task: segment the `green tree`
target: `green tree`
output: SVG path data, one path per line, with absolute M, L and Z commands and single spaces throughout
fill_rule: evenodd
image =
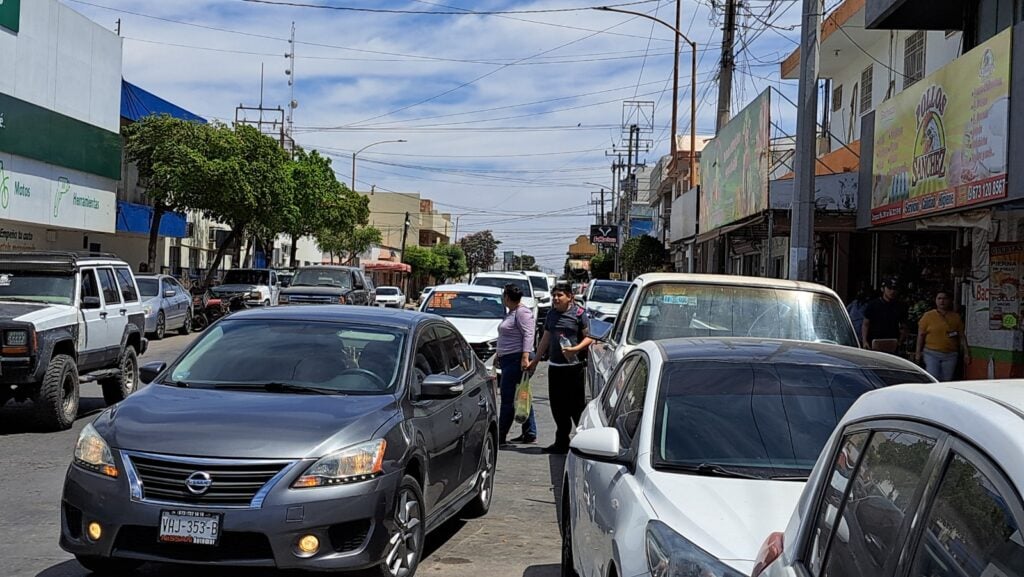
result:
M 411 267 L 413 276 L 421 280 L 425 280 L 447 264 L 445 259 L 430 249 L 425 248 L 415 245 L 409 245 L 403 252 L 402 261 Z
M 333 262 L 334 255 L 338 255 L 342 264 L 351 264 L 359 254 L 382 242 L 382 234 L 376 227 L 368 226 L 357 226 L 347 229 L 330 228 L 316 232 L 315 237 L 319 250 L 330 254 Z
M 540 271 L 539 265 L 537 266 L 535 257 L 528 255 L 517 255 L 519 254 L 513 256 L 513 270 L 532 271 Z
M 655 271 L 662 268 L 668 256 L 667 250 L 660 241 L 648 235 L 641 235 L 629 239 L 623 244 L 620 255 L 621 264 L 623 269 L 633 276 Z
M 156 270 L 156 255 L 160 224 L 164 215 L 169 212 L 182 212 L 192 210 L 203 210 L 207 199 L 202 188 L 197 188 L 197 163 L 208 154 L 209 135 L 214 129 L 207 125 L 177 119 L 167 115 L 151 115 L 129 125 L 123 129 L 125 159 L 137 166 L 139 184 L 153 204 L 153 212 L 148 239 L 148 260 L 149 270 Z
M 501 242 L 496 240 L 490 230 L 486 230 L 468 235 L 459 240 L 459 245 L 465 253 L 468 268 L 472 277 L 478 272 L 489 270 L 496 258 L 496 251 Z
M 308 152 L 299 148 L 288 166 L 295 193 L 290 207 L 285 216 L 283 232 L 289 235 L 292 241 L 290 256 L 290 262 L 294 263 L 299 239 L 325 231 L 338 231 L 355 232 L 357 225 L 365 224 L 368 218 L 368 200 L 365 196 L 353 193 L 337 180 L 329 158 L 322 156 L 316 151 Z
M 596 279 L 609 279 L 612 272 L 614 272 L 614 254 L 610 252 L 601 252 L 590 259 L 590 272 L 592 277 Z
M 438 263 L 439 267 L 433 275 L 438 283 L 443 283 L 451 279 L 457 279 L 468 273 L 468 268 L 466 254 L 458 245 L 444 244 L 435 246 L 431 249 L 443 262 Z

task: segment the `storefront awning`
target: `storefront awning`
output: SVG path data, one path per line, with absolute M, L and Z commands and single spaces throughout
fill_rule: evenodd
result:
M 153 216 L 153 207 L 121 201 L 117 201 L 116 232 L 140 234 L 149 234 Z M 187 221 L 184 214 L 175 212 L 167 212 L 162 215 L 159 230 L 159 236 L 165 237 L 184 238 L 187 234 Z
M 399 272 L 411 273 L 411 266 L 407 264 L 397 262 L 374 260 L 369 260 L 367 261 L 362 261 L 361 263 L 364 269 L 370 271 Z

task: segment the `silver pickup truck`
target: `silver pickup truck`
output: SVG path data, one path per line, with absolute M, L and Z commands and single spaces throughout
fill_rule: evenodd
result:
M 600 393 L 608 377 L 620 360 L 642 342 L 650 340 L 730 336 L 777 338 L 858 346 L 855 331 L 841 299 L 829 288 L 811 283 L 740 276 L 676 273 L 643 274 L 631 283 L 613 325 L 592 317 L 591 334 L 597 341 L 591 348 L 587 372 L 589 391 L 594 398 Z

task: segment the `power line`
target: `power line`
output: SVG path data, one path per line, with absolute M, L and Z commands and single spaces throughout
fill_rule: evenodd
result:
M 279 6 L 316 9 L 336 11 L 389 14 L 418 15 L 479 15 L 483 16 L 502 15 L 529 14 L 561 13 L 587 11 L 593 10 L 599 6 L 590 6 L 544 9 L 492 11 L 478 11 L 467 9 L 459 9 L 459 11 L 435 11 L 391 9 L 356 7 L 305 3 L 288 0 L 238 0 L 242 2 Z M 661 0 L 637 0 L 632 2 L 609 5 L 613 7 L 624 7 L 650 3 Z

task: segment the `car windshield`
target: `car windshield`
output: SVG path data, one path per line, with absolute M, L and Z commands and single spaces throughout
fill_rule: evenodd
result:
M 633 317 L 628 336 L 629 344 L 638 344 L 645 341 L 684 337 L 763 337 L 858 346 L 851 322 L 841 302 L 835 297 L 810 291 L 748 286 L 673 283 L 660 283 L 646 287 L 640 295 L 638 313 Z
M 144 297 L 151 298 L 157 296 L 159 293 L 159 283 L 158 279 L 148 278 L 140 278 L 136 277 L 137 283 L 140 293 Z
M 930 382 L 928 376 L 918 371 L 777 363 L 755 363 L 701 360 L 669 363 L 663 368 L 653 440 L 653 466 L 667 470 L 710 464 L 762 478 L 807 477 L 836 425 L 857 398 L 868 391 L 893 384 Z
M 430 294 L 429 300 L 424 305 L 423 312 L 435 314 L 446 317 L 498 319 L 504 318 L 506 311 L 501 295 L 466 292 L 442 291 L 435 291 Z
M 534 297 L 530 282 L 525 277 L 521 278 L 482 277 L 478 276 L 474 280 L 473 284 L 498 288 L 503 289 L 508 284 L 513 284 L 520 288 L 524 297 L 530 298 Z
M 68 273 L 33 271 L 8 271 L 0 272 L 0 301 L 27 301 L 51 304 L 73 305 L 75 286 L 75 277 Z
M 226 272 L 224 276 L 222 284 L 229 285 L 265 285 L 269 284 L 269 271 L 261 270 L 256 270 L 234 269 Z
M 398 329 L 341 323 L 286 320 L 233 320 L 228 318 L 205 331 L 200 339 L 170 370 L 167 384 L 184 384 L 188 386 L 245 390 L 278 391 L 306 387 L 335 394 L 379 394 L 393 389 L 400 378 L 405 333 Z
M 348 289 L 352 287 L 351 271 L 339 269 L 303 269 L 296 273 L 292 280 L 291 286 L 324 286 Z
M 399 294 L 398 288 L 388 287 L 379 287 L 375 290 L 378 296 L 395 296 Z
M 589 300 L 593 302 L 606 303 L 615 303 L 619 304 L 623 302 L 624 296 L 630 285 L 629 283 L 617 284 L 605 284 L 601 283 L 594 286 L 593 292 Z
M 549 291 L 547 280 L 545 277 L 533 276 L 532 275 L 528 277 L 534 291 L 547 292 Z

